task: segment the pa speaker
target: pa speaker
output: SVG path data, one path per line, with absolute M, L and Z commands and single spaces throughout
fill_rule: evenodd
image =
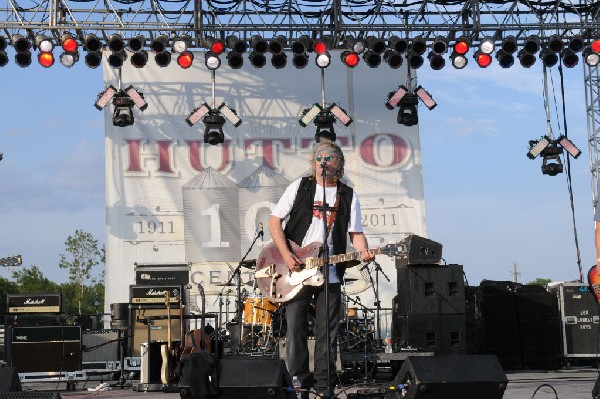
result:
M 43 390 L 39 391 L 31 390 L 26 391 L 12 392 L 4 393 L 0 392 L 0 399 L 61 399 L 61 394 L 57 391 Z
M 219 399 L 237 399 L 241 398 L 248 399 L 288 399 L 288 393 L 293 387 L 292 381 L 286 366 L 282 359 L 269 358 L 227 357 L 220 360 L 220 367 L 219 388 L 222 394 Z
M 396 387 L 403 385 L 406 392 L 405 399 L 501 399 L 507 386 L 507 378 L 496 356 L 492 355 L 459 355 L 455 356 L 414 357 L 409 356 L 394 379 L 391 385 Z M 391 391 L 386 395 L 386 399 L 394 399 L 397 392 Z
M 14 367 L 0 367 L 0 393 L 21 391 L 22 390 L 18 374 Z

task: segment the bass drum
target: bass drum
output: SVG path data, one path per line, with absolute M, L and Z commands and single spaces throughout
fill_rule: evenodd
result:
M 285 306 L 280 306 L 272 315 L 272 324 L 271 322 L 273 336 L 282 338 L 286 336 L 287 329 L 287 325 L 285 317 Z M 315 306 L 311 304 L 309 308 L 308 317 L 308 337 L 315 337 L 314 331 L 316 322 L 316 311 Z

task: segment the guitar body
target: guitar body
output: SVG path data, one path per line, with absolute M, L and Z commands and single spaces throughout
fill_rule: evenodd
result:
M 275 244 L 272 242 L 263 248 L 257 260 L 255 279 L 262 295 L 271 301 L 279 303 L 289 301 L 301 290 L 304 285 L 310 285 L 317 286 L 322 285 L 324 281 L 324 277 L 317 267 L 304 269 L 299 272 L 291 272 L 286 265 L 280 253 Z M 304 260 L 311 258 L 318 258 L 320 254 L 322 245 L 316 242 L 308 245 L 304 247 L 300 247 L 293 242 L 288 240 L 288 244 L 291 250 L 299 259 Z
M 588 280 L 588 283 L 590 287 L 590 291 L 594 294 L 596 301 L 600 303 L 600 274 L 598 274 L 597 269 L 595 264 L 594 266 L 592 266 L 588 272 L 587 276 Z

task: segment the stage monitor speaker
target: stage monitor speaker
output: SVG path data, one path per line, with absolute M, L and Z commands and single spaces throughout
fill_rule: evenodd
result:
M 0 392 L 0 399 L 61 399 L 61 395 L 58 391 L 44 390 L 37 391 L 35 390 L 28 390 L 26 391 L 12 392 L 4 393 Z
M 223 392 L 219 399 L 263 399 L 267 398 L 274 399 L 288 399 L 288 389 L 293 389 L 292 381 L 284 361 L 277 358 L 228 357 L 225 357 L 219 361 L 220 365 L 219 389 Z
M 18 374 L 14 367 L 0 367 L 0 392 L 14 392 L 21 391 L 22 389 Z
M 391 385 L 397 387 L 403 383 L 406 392 L 405 399 L 501 399 L 507 386 L 508 379 L 495 355 L 460 355 L 458 356 L 408 357 L 393 380 Z M 386 395 L 386 399 L 392 399 L 397 398 L 397 392 L 391 391 Z

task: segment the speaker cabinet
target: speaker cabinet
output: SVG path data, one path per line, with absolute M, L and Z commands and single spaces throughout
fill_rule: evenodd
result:
M 82 367 L 81 332 L 81 326 L 51 326 L 49 327 L 11 327 L 9 334 L 10 342 L 7 353 L 10 366 L 14 367 L 18 373 L 35 372 L 81 371 Z
M 18 374 L 14 367 L 0 367 L 0 392 L 14 392 L 21 391 L 22 389 Z
M 467 353 L 467 339 L 465 314 L 460 315 L 425 315 L 398 317 L 394 320 L 395 328 L 394 327 L 392 336 L 394 343 L 402 348 L 414 348 L 423 351 L 434 352 L 435 355 L 463 355 Z
M 141 344 L 145 342 L 152 342 L 156 341 L 165 342 L 169 342 L 168 329 L 169 321 L 167 317 L 167 308 L 162 309 L 132 309 L 132 316 L 131 325 L 132 337 L 130 337 L 130 356 L 137 357 L 141 357 Z M 180 321 L 176 312 L 172 310 L 170 322 L 171 324 L 171 341 L 180 339 Z
M 37 391 L 35 390 L 28 390 L 26 391 L 12 392 L 4 393 L 0 392 L 0 399 L 61 399 L 61 395 L 58 391 L 44 390 Z
M 221 399 L 263 399 L 267 398 L 278 399 L 287 399 L 287 388 L 293 386 L 289 373 L 282 359 L 270 358 L 226 357 L 220 360 L 220 367 L 219 387 L 222 392 Z
M 414 399 L 502 399 L 508 380 L 496 356 L 490 355 L 467 355 L 461 356 L 407 357 L 391 385 L 396 386 L 404 383 L 406 394 L 403 398 Z M 394 399 L 398 397 L 397 392 L 391 391 L 386 394 L 386 399 Z
M 82 336 L 82 346 L 85 350 L 82 355 L 82 362 L 101 362 L 116 361 L 120 360 L 121 344 L 124 339 L 124 330 L 112 329 L 114 330 L 93 330 L 83 331 Z
M 465 314 L 465 295 L 463 271 L 462 265 L 422 265 L 420 266 L 406 266 L 397 268 L 398 296 L 395 312 L 402 316 L 433 314 Z

